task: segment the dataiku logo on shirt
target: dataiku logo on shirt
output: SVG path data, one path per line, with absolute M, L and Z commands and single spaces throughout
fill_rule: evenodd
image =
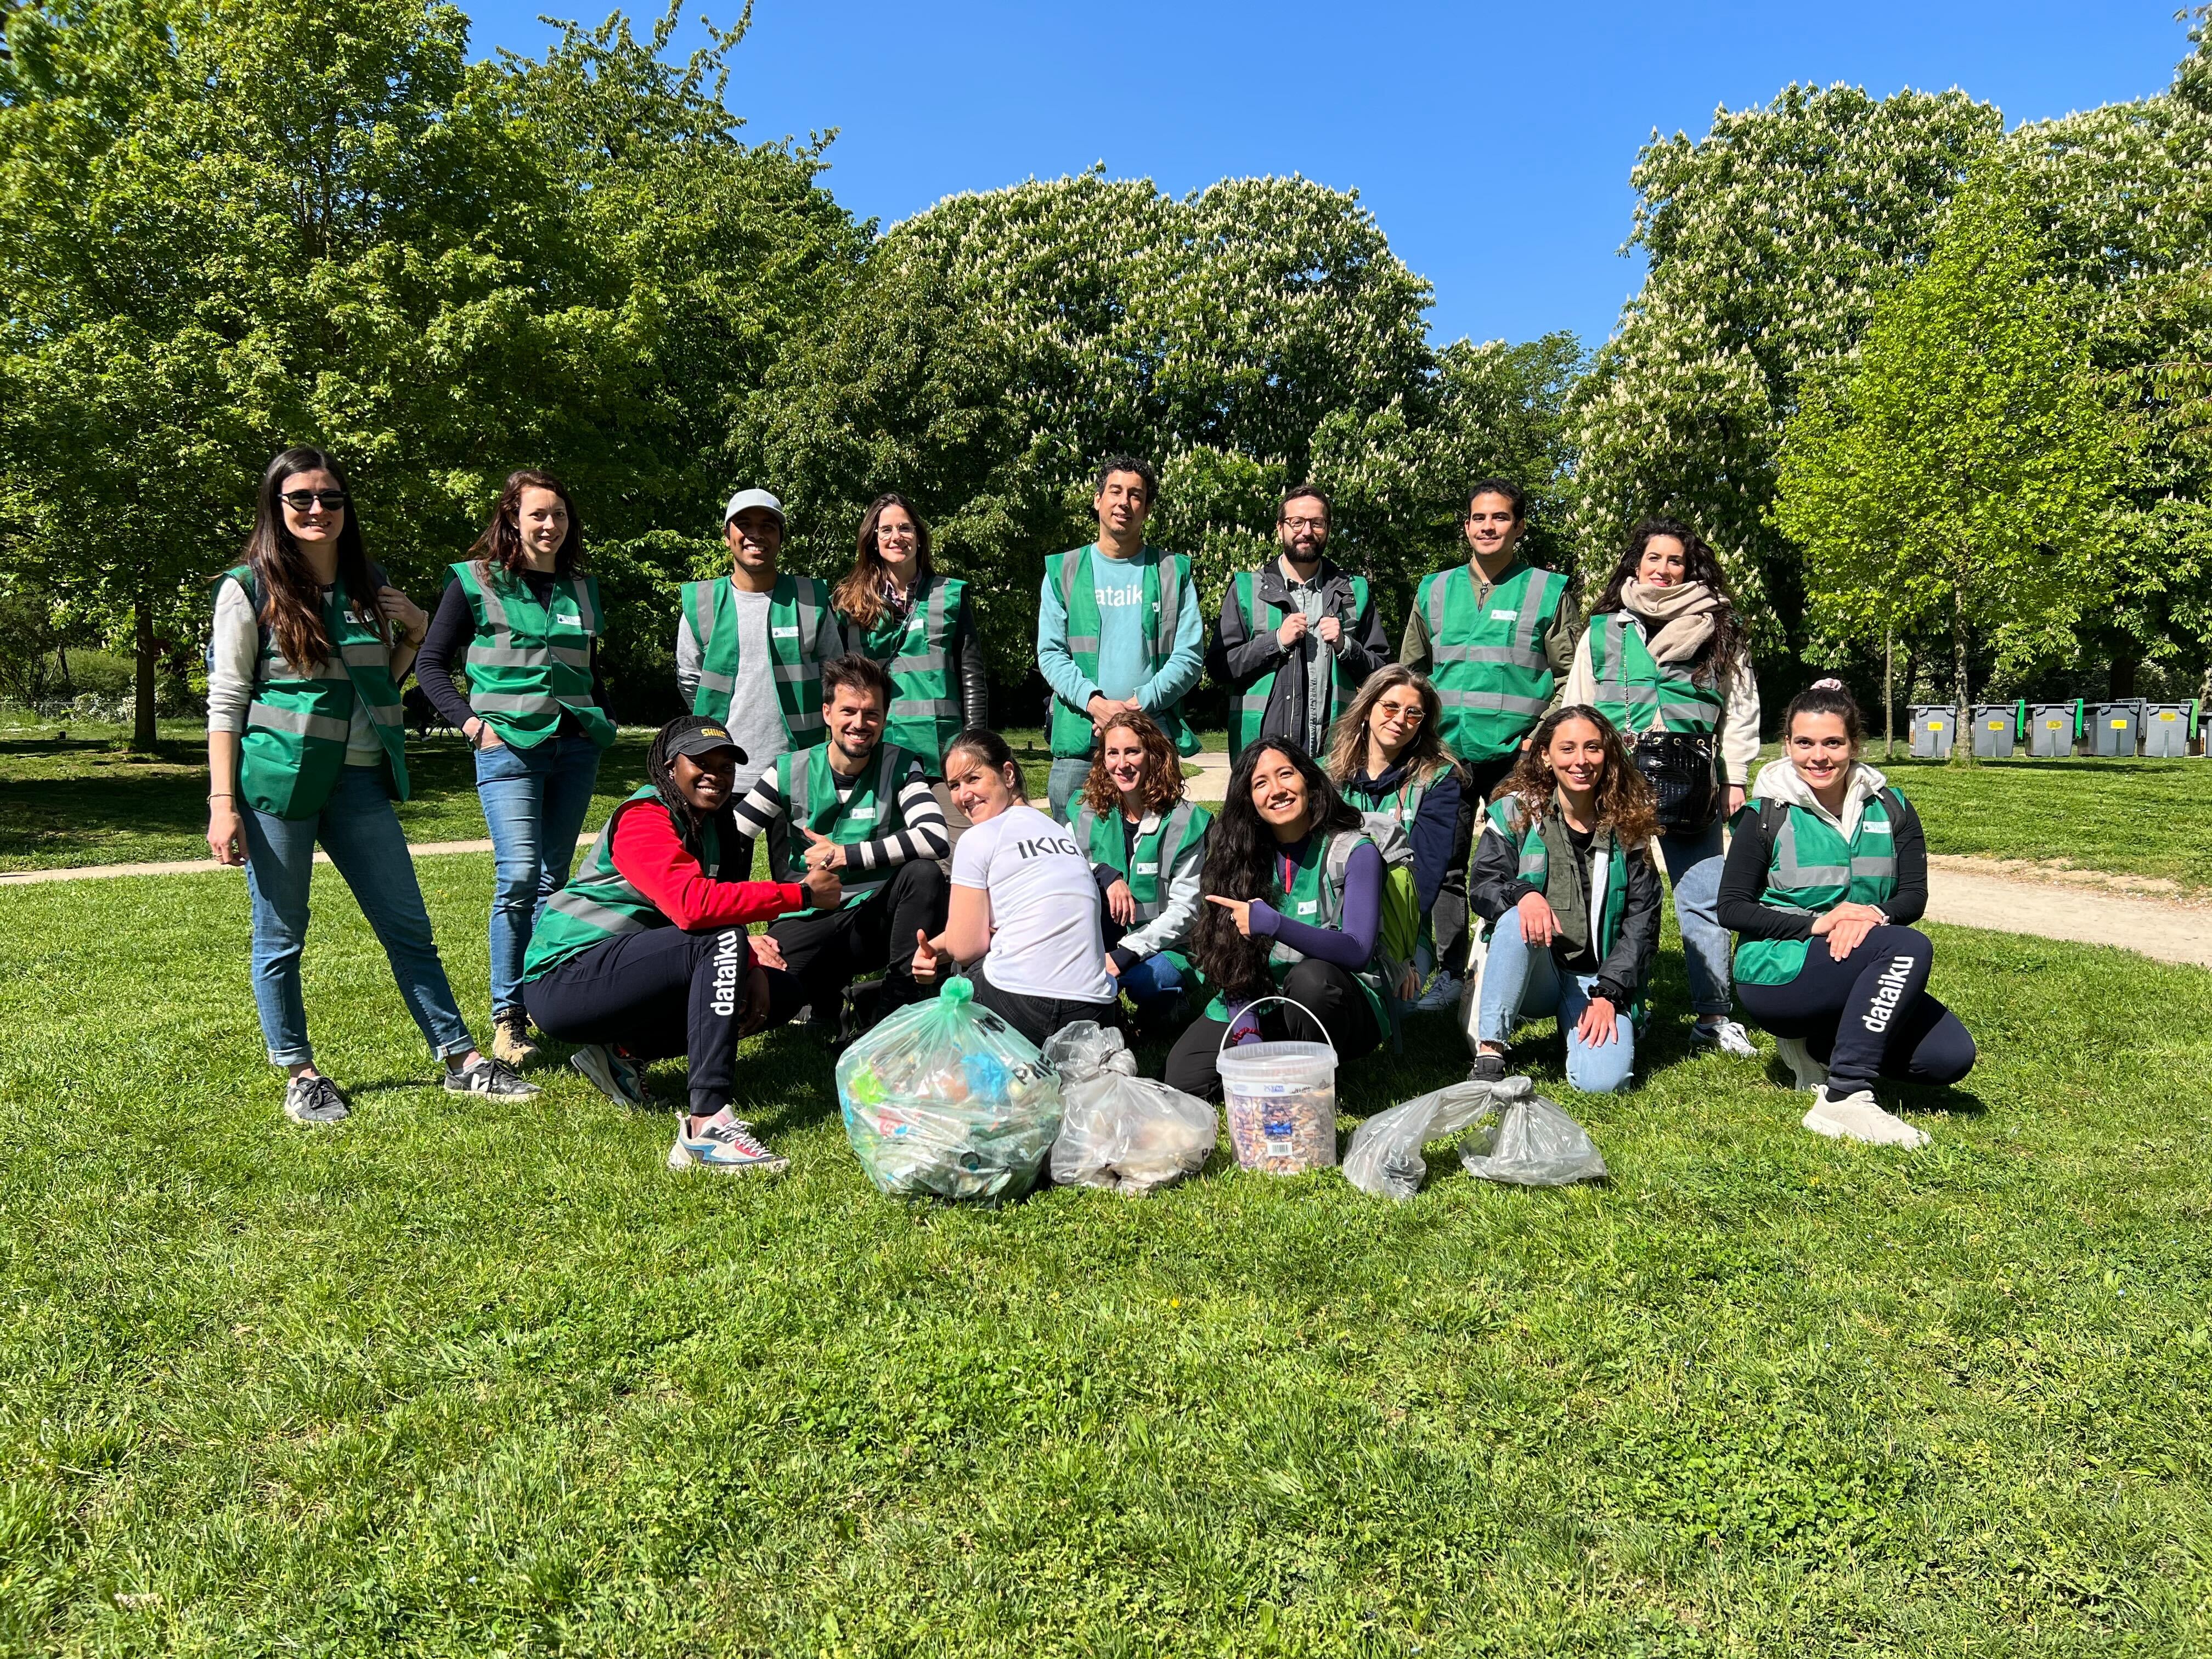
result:
M 1872 1005 L 1861 1021 L 1865 1029 L 1877 1034 L 1886 1030 L 1909 982 L 1914 961 L 1909 957 L 1897 957 L 1877 981 L 1877 988 Z
M 1095 603 L 1101 608 L 1127 608 L 1139 605 L 1142 601 L 1142 589 L 1138 586 L 1121 586 L 1112 588 L 1098 587 L 1094 590 Z
M 737 988 L 741 963 L 740 933 L 735 929 L 726 929 L 717 934 L 711 1008 L 715 1016 L 727 1018 L 735 1012 Z
M 1072 840 L 1065 838 L 1039 837 L 1016 842 L 1015 851 L 1024 860 L 1036 856 L 1057 853 L 1079 858 L 1082 856 L 1080 850 Z

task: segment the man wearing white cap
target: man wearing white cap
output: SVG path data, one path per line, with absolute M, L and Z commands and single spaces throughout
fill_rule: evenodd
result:
M 732 798 L 741 799 L 778 756 L 823 740 L 820 683 L 822 663 L 843 653 L 842 636 L 824 584 L 814 578 L 779 572 L 778 561 L 786 524 L 780 500 L 764 489 L 740 489 L 725 508 L 724 532 L 733 564 L 728 578 L 684 584 L 676 653 L 678 688 L 692 714 L 723 722 L 747 758 L 733 787 Z

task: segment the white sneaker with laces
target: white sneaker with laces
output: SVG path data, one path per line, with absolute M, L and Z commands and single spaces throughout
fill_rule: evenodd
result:
M 1410 1006 L 1416 1012 L 1449 1012 L 1456 1006 L 1462 987 L 1462 981 L 1447 969 L 1437 974 L 1422 995 Z
M 1738 1057 L 1756 1057 L 1758 1052 L 1743 1025 L 1731 1018 L 1710 1022 L 1700 1020 L 1693 1024 L 1692 1040 L 1692 1048 L 1717 1048 L 1725 1054 Z
M 679 1171 L 700 1166 L 727 1173 L 779 1174 L 788 1168 L 789 1158 L 776 1154 L 754 1136 L 748 1123 L 734 1119 L 727 1107 L 693 1127 L 688 1113 L 677 1114 L 677 1133 L 667 1159 L 668 1169 Z
M 642 1079 L 635 1063 L 603 1045 L 589 1044 L 580 1047 L 570 1057 L 570 1065 L 617 1104 L 634 1109 L 643 1108 L 647 1103 Z
M 1802 1126 L 1828 1138 L 1848 1139 L 1868 1144 L 1897 1146 L 1915 1148 L 1928 1145 L 1931 1138 L 1923 1131 L 1908 1124 L 1880 1107 L 1871 1091 L 1862 1090 L 1838 1097 L 1825 1082 L 1815 1091 L 1815 1103 L 1802 1119 Z
M 1804 1039 L 1796 1037 L 1777 1037 L 1776 1042 L 1778 1056 L 1792 1073 L 1795 1088 L 1799 1091 L 1813 1092 L 1826 1083 L 1828 1074 L 1826 1066 L 1812 1056 Z

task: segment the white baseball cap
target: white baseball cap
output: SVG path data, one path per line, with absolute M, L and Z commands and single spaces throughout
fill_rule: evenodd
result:
M 766 489 L 755 488 L 739 490 L 730 498 L 725 510 L 724 521 L 726 526 L 742 511 L 754 507 L 764 508 L 775 515 L 781 526 L 784 521 L 783 509 L 780 499 Z

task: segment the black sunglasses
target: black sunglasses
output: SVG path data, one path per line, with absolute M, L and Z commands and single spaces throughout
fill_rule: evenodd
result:
M 281 497 L 285 505 L 296 511 L 305 511 L 318 504 L 326 510 L 339 510 L 348 506 L 349 497 L 344 491 L 332 489 L 319 491 L 285 491 Z

